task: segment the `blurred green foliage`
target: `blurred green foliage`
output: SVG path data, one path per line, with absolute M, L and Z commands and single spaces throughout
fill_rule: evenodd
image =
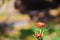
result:
M 21 30 L 21 37 L 24 38 L 28 36 L 30 36 L 34 34 L 35 33 L 31 30 L 33 29 L 28 29 L 30 30 Z

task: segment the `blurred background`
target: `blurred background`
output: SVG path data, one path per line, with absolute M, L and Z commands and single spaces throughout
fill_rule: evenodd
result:
M 45 32 L 49 34 L 46 35 L 47 37 L 48 38 L 43 40 L 60 40 L 60 0 L 0 0 L 0 40 L 35 40 L 37 39 L 32 37 L 33 33 L 32 29 L 33 31 L 33 29 L 31 28 L 36 27 L 36 23 L 39 22 L 45 22 L 47 26 L 48 25 L 47 27 L 46 25 L 47 28 L 52 27 L 48 32 Z

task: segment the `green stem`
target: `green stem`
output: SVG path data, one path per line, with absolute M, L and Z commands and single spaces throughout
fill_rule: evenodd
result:
M 40 28 L 40 32 L 41 34 L 41 30 Z
M 42 37 L 41 39 L 37 39 L 39 40 L 43 40 Z
M 38 40 L 40 40 L 39 38 Z

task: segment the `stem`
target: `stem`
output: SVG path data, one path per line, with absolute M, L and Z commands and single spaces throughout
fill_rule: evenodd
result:
M 43 40 L 42 37 L 41 39 L 37 39 L 39 40 Z
M 40 28 L 40 32 L 41 34 L 41 30 Z
M 39 38 L 38 40 L 40 40 Z

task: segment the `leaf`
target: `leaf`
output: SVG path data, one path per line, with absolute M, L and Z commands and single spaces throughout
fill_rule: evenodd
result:
M 33 35 L 34 34 L 32 30 L 33 29 L 28 29 L 30 30 L 21 30 L 21 37 L 24 37 L 22 38 L 29 36 L 29 35 Z

